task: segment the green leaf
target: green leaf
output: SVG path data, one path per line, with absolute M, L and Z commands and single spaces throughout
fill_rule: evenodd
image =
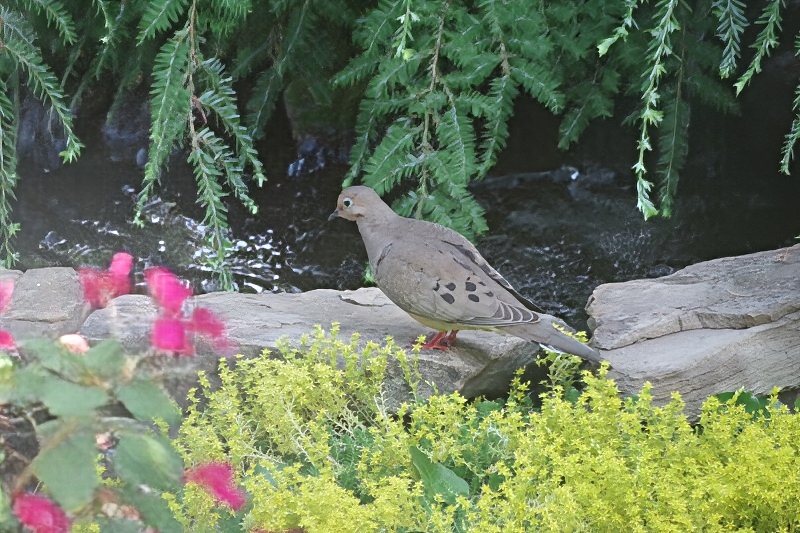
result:
M 114 467 L 121 478 L 125 481 L 134 485 L 144 484 L 161 491 L 174 491 L 179 487 L 183 472 L 182 460 L 176 453 L 168 439 L 155 436 L 123 433 L 120 438 L 114 458 Z
M 117 396 L 127 409 L 139 420 L 146 422 L 152 421 L 156 418 L 161 418 L 171 425 L 178 424 L 180 420 L 180 413 L 176 405 L 160 387 L 148 381 L 137 380 L 117 390 Z
M 40 480 L 44 483 L 56 502 L 68 511 L 76 511 L 91 501 L 99 481 L 96 471 L 95 464 L 96 448 L 94 435 L 87 431 L 80 431 L 51 447 L 47 447 L 41 451 L 32 464 L 33 471 Z
M 85 365 L 89 371 L 103 378 L 107 379 L 117 377 L 120 373 L 125 363 L 125 358 L 121 344 L 116 339 L 109 339 L 101 342 L 93 347 L 84 355 Z
M 104 390 L 97 387 L 79 385 L 54 376 L 48 376 L 44 378 L 41 400 L 53 416 L 85 416 L 98 407 L 106 404 L 109 399 Z
M 159 496 L 151 493 L 143 493 L 136 485 L 128 484 L 123 484 L 119 491 L 123 501 L 132 505 L 141 513 L 144 523 L 156 529 L 161 533 L 183 533 L 183 527 L 175 518 L 166 501 Z
M 138 533 L 142 531 L 142 525 L 139 521 L 103 517 L 96 520 L 96 524 L 100 527 L 100 533 Z
M 430 496 L 439 495 L 445 503 L 452 505 L 458 496 L 469 496 L 469 486 L 466 481 L 457 475 L 450 469 L 439 463 L 432 462 L 427 455 L 415 446 L 410 446 L 410 452 L 412 457 L 412 461 L 419 473 L 425 487 L 426 491 Z
M 86 372 L 86 366 L 84 356 L 72 353 L 67 350 L 61 345 L 51 340 L 39 339 L 33 339 L 25 342 L 24 345 L 26 352 L 40 362 L 42 366 L 54 372 L 77 381 Z

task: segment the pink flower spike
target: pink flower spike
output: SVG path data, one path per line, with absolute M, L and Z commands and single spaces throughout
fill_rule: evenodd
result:
M 244 491 L 234 485 L 233 473 L 233 469 L 231 465 L 227 463 L 208 463 L 189 470 L 185 476 L 185 481 L 196 483 L 205 489 L 218 502 L 227 504 L 235 511 L 241 509 L 246 503 L 246 499 Z
M 192 314 L 189 326 L 190 330 L 202 335 L 205 335 L 215 340 L 222 338 L 225 331 L 225 326 L 221 319 L 214 313 L 207 308 L 197 307 Z
M 16 345 L 13 337 L 11 333 L 4 330 L 0 330 L 0 351 L 10 352 L 11 351 L 16 350 Z
M 4 311 L 11 299 L 14 288 L 14 280 L 10 279 L 4 279 L 0 281 L 0 314 Z
M 113 289 L 111 280 L 108 272 L 91 267 L 80 267 L 77 272 L 84 291 L 84 298 L 94 309 L 106 307 L 112 297 Z
M 154 323 L 151 330 L 151 345 L 158 350 L 186 355 L 193 355 L 194 351 L 193 346 L 188 342 L 187 335 L 187 331 L 184 322 L 179 319 L 168 317 L 159 317 Z
M 184 302 L 192 293 L 191 289 L 184 285 L 174 274 L 164 267 L 155 267 L 145 270 L 145 276 L 151 296 L 155 299 L 157 304 L 165 311 L 173 316 L 179 315 Z
M 34 533 L 69 533 L 71 526 L 70 520 L 62 509 L 49 499 L 43 496 L 27 493 L 23 493 L 14 497 L 13 504 L 13 512 L 21 523 Z
M 108 270 L 110 274 L 112 282 L 115 297 L 121 295 L 131 293 L 132 285 L 130 277 L 130 273 L 133 267 L 134 259 L 132 255 L 124 252 L 117 252 L 113 257 L 110 266 Z

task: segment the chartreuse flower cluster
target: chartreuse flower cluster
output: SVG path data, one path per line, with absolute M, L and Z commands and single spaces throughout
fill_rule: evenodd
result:
M 176 441 L 187 464 L 230 463 L 237 481 L 247 494 L 247 503 L 236 512 L 204 491 L 187 486 L 182 494 L 166 495 L 173 513 L 186 531 L 227 531 L 232 524 L 241 531 L 369 532 L 646 531 L 795 531 L 800 529 L 800 486 L 795 482 L 800 468 L 800 419 L 774 398 L 758 402 L 745 394 L 712 397 L 705 403 L 698 426 L 688 423 L 679 395 L 663 406 L 654 406 L 648 385 L 637 397 L 622 399 L 604 367 L 597 376 L 583 374 L 583 393 L 565 395 L 558 385 L 534 407 L 525 384 L 516 379 L 507 401 L 467 400 L 456 394 L 436 395 L 403 405 L 397 414 L 389 414 L 380 388 L 387 366 L 404 353 L 390 342 L 381 347 L 371 343 L 359 352 L 356 336 L 347 343 L 318 329 L 297 348 L 282 345 L 280 358 L 241 359 L 233 370 L 223 363 L 218 389 L 204 376 Z

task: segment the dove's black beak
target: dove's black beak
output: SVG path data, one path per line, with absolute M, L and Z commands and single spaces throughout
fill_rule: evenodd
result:
M 339 211 L 337 207 L 336 211 L 335 209 L 328 218 L 328 220 L 329 222 L 334 220 L 339 217 Z

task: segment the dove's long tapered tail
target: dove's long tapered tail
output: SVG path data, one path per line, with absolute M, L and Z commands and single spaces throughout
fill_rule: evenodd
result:
M 560 322 L 553 317 L 546 315 L 540 315 L 540 320 L 534 323 L 515 325 L 502 328 L 506 333 L 522 338 L 528 339 L 558 351 L 573 354 L 579 357 L 599 364 L 603 359 L 600 353 L 591 347 L 578 341 L 555 328 L 552 324 Z

